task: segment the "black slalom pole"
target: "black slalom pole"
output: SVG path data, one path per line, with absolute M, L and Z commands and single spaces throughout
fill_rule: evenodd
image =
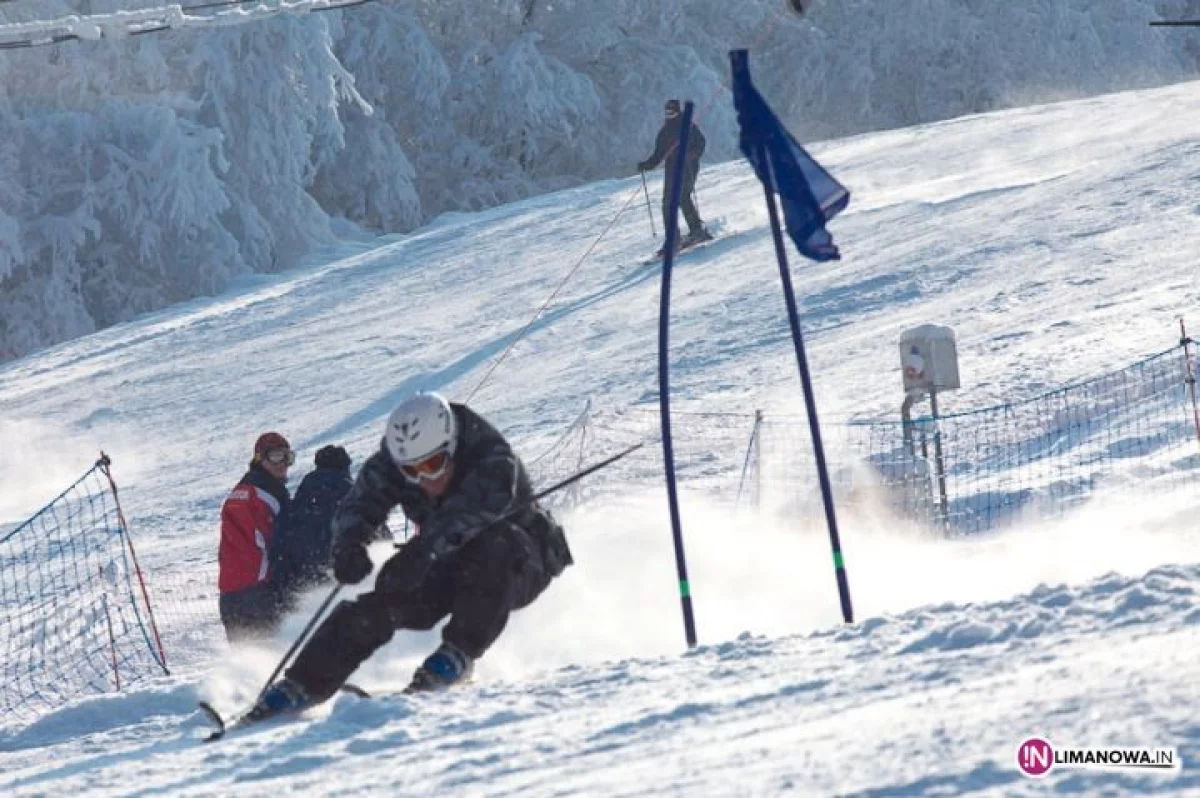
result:
M 768 208 L 768 213 L 785 299 L 790 328 L 793 337 L 812 440 L 818 475 L 829 535 L 841 608 L 844 622 L 853 624 L 853 611 L 850 591 L 835 513 L 832 489 L 822 441 L 813 388 L 803 340 L 803 336 L 774 195 L 769 186 L 764 183 L 764 191 Z M 764 145 L 759 143 L 759 158 L 761 163 L 769 163 L 762 151 Z
M 669 316 L 671 271 L 678 239 L 678 212 L 681 196 L 688 135 L 694 108 L 693 102 L 687 102 L 683 111 L 674 180 L 667 187 L 670 193 L 666 227 L 660 301 L 659 348 L 659 382 L 660 416 L 665 473 L 679 587 L 686 641 L 689 648 L 695 647 L 697 640 L 695 622 L 685 556 L 674 466 L 669 406 Z

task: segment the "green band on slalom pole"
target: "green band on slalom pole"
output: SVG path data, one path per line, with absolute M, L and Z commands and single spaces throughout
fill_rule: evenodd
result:
M 686 598 L 690 597 L 690 587 L 688 581 L 682 579 L 679 583 L 679 588 L 681 597 Z
M 833 552 L 833 556 L 834 564 L 836 569 L 844 569 L 844 563 L 843 556 L 840 550 Z

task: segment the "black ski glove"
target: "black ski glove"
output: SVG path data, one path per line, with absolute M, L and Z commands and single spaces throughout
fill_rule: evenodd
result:
M 648 171 L 650 167 L 648 162 L 643 161 L 638 163 L 637 168 L 639 172 L 643 172 Z
M 334 575 L 338 582 L 344 585 L 353 585 L 362 581 L 373 571 L 373 564 L 369 556 L 365 545 L 354 542 L 347 542 L 336 545 L 333 552 L 334 566 Z

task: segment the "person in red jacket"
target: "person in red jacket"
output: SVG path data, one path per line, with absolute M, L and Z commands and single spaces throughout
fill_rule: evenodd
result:
M 296 458 L 286 438 L 276 432 L 266 432 L 257 439 L 249 468 L 222 504 L 219 552 L 219 612 L 228 640 L 232 643 L 267 635 L 274 631 L 279 619 L 280 608 L 268 581 L 268 552 L 276 518 L 287 505 L 290 499 L 286 486 L 288 470 Z

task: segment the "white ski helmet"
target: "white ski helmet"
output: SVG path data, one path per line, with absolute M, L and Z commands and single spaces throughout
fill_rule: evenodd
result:
M 453 457 L 457 445 L 458 435 L 456 419 L 448 401 L 438 393 L 428 392 L 414 395 L 397 406 L 388 419 L 385 431 L 385 445 L 394 463 L 401 467 L 418 463 L 444 451 L 448 457 Z

